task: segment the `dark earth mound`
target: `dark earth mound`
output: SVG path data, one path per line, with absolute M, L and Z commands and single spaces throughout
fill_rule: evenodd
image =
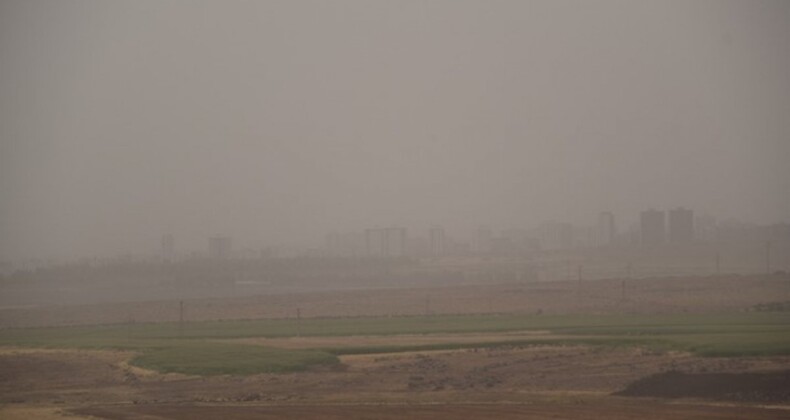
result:
M 639 380 L 628 386 L 625 390 L 615 393 L 615 395 L 638 397 L 682 398 L 701 398 L 706 399 L 764 403 L 785 403 L 790 402 L 790 369 L 785 371 L 758 373 L 687 373 L 672 371 L 653 375 Z

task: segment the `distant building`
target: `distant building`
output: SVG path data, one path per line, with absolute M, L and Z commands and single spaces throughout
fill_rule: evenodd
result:
M 342 238 L 341 234 L 336 232 L 332 232 L 325 235 L 325 240 L 326 254 L 329 256 L 342 256 L 341 238 Z
M 400 227 L 391 227 L 389 228 L 385 228 L 385 247 L 387 256 L 398 257 L 406 256 L 407 229 Z
M 694 241 L 694 215 L 692 210 L 680 207 L 669 211 L 669 241 L 673 243 L 681 243 Z
M 614 216 L 612 213 L 607 211 L 599 213 L 596 233 L 597 245 L 602 246 L 611 245 L 614 241 L 616 234 L 616 230 Z
M 540 231 L 540 247 L 544 250 L 565 250 L 573 248 L 574 238 L 574 230 L 572 224 L 568 223 L 556 223 L 555 222 L 542 224 Z
M 594 247 L 597 243 L 597 228 L 589 226 L 573 226 L 572 237 L 572 247 L 577 249 L 582 248 L 587 248 Z
M 762 225 L 740 221 L 732 219 L 720 221 L 717 226 L 717 241 L 728 243 L 744 243 L 760 244 L 764 246 L 766 242 L 771 242 L 775 250 L 771 252 L 775 255 L 790 255 L 790 251 L 784 254 L 785 250 L 790 250 L 790 224 L 784 223 L 778 223 L 767 225 Z M 774 257 L 774 261 L 778 261 L 778 257 Z M 790 259 L 784 258 L 789 263 Z
M 666 219 L 664 211 L 656 210 L 651 209 L 651 210 L 642 211 L 640 215 L 640 222 L 641 244 L 644 246 L 649 246 L 661 244 L 666 241 Z
M 427 236 L 416 236 L 412 235 L 407 238 L 407 255 L 416 257 L 425 256 L 430 254 L 430 245 Z
M 699 216 L 695 216 L 694 221 L 694 236 L 695 240 L 707 242 L 715 242 L 718 238 L 717 220 L 713 216 L 707 215 L 701 215 Z
M 444 229 L 441 227 L 431 227 L 429 230 L 429 237 L 430 255 L 435 257 L 445 255 L 447 248 L 445 233 Z
M 326 255 L 333 257 L 353 257 L 365 255 L 366 251 L 365 246 L 365 238 L 363 234 L 355 232 L 345 233 L 340 233 L 334 232 L 326 235 Z
M 540 247 L 538 239 L 533 236 L 534 232 L 525 229 L 517 228 L 502 230 L 501 238 L 495 238 L 492 240 L 505 239 L 507 241 L 498 241 L 492 244 L 492 249 L 495 249 L 494 254 L 501 254 L 503 250 L 507 253 L 525 254 L 534 252 L 539 250 Z
M 208 253 L 210 258 L 219 259 L 225 259 L 230 258 L 232 250 L 232 238 L 225 236 L 215 236 L 208 238 Z
M 491 253 L 492 249 L 492 232 L 491 228 L 484 226 L 480 226 L 477 230 L 475 234 L 474 247 L 474 251 L 479 254 L 487 254 Z
M 374 257 L 382 257 L 386 255 L 386 249 L 385 230 L 378 228 L 370 228 L 365 230 L 365 241 L 366 255 Z
M 406 249 L 407 237 L 405 228 L 397 227 L 392 227 L 388 228 L 378 228 L 366 229 L 365 234 L 365 242 L 366 252 L 368 256 L 383 257 L 400 257 L 406 255 Z
M 515 253 L 516 249 L 514 244 L 512 238 L 505 236 L 501 236 L 499 237 L 495 237 L 491 239 L 491 252 L 496 255 L 510 255 Z
M 170 262 L 174 260 L 175 256 L 175 247 L 174 236 L 171 234 L 164 234 L 161 239 L 162 257 L 163 261 Z

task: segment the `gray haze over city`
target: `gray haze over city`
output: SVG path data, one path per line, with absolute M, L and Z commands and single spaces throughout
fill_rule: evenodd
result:
M 410 236 L 424 235 L 435 225 L 461 240 L 474 237 L 477 227 L 532 229 L 550 221 L 595 226 L 601 211 L 613 212 L 620 232 L 638 224 L 641 210 L 686 207 L 699 214 L 765 225 L 790 221 L 790 2 L 785 1 L 578 1 L 362 1 L 173 2 L 11 1 L 0 2 L 0 260 L 159 254 L 163 235 L 172 235 L 179 253 L 206 252 L 208 236 L 232 236 L 235 250 L 273 247 L 322 248 L 327 234 L 394 226 L 408 227 Z
M 790 413 L 790 0 L 225 0 L 0 0 L 0 419 L 414 419 L 777 419 Z

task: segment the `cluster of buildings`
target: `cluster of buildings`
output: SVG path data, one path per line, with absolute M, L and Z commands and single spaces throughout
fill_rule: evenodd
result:
M 227 259 L 234 256 L 232 244 L 233 244 L 232 238 L 228 236 L 216 235 L 208 238 L 207 257 L 211 259 Z M 174 262 L 177 258 L 175 242 L 175 237 L 171 234 L 166 234 L 161 237 L 161 253 L 160 257 L 163 262 Z
M 640 243 L 644 246 L 650 246 L 657 245 L 668 242 L 673 243 L 686 243 L 694 241 L 694 215 L 692 210 L 683 208 L 679 208 L 668 211 L 668 216 L 666 211 L 652 209 L 640 212 Z
M 418 237 L 408 235 L 405 227 L 368 228 L 362 233 L 353 232 L 343 233 L 334 232 L 326 235 L 326 244 L 324 256 L 335 257 L 393 257 L 416 256 L 441 256 L 449 254 L 453 244 L 446 235 L 443 227 L 435 226 L 428 229 L 426 236 Z
M 704 229 L 697 233 L 697 227 L 710 228 L 705 218 L 695 219 L 693 210 L 680 207 L 668 211 L 651 209 L 640 213 L 637 225 L 618 231 L 614 213 L 606 211 L 599 214 L 593 226 L 579 226 L 562 222 L 547 222 L 534 229 L 512 228 L 496 233 L 489 227 L 483 226 L 476 229 L 470 239 L 463 241 L 449 236 L 442 227 L 434 226 L 416 235 L 409 235 L 409 231 L 403 227 L 368 228 L 361 232 L 331 233 L 327 235 L 323 255 L 331 257 L 400 257 L 404 256 L 423 257 L 436 257 L 450 255 L 508 255 L 547 251 L 554 251 L 622 245 L 629 246 L 638 245 L 646 247 L 656 246 L 666 243 L 689 243 L 710 236 Z
M 790 238 L 790 225 L 783 224 L 760 226 L 728 222 L 718 223 L 710 216 L 695 216 L 693 210 L 681 207 L 668 210 L 649 209 L 640 212 L 636 223 L 619 228 L 613 212 L 606 211 L 599 213 L 594 223 L 587 226 L 579 226 L 563 222 L 548 222 L 531 229 L 516 228 L 508 229 L 495 233 L 490 227 L 482 226 L 475 229 L 471 236 L 464 240 L 448 235 L 442 226 L 432 226 L 423 231 L 410 231 L 401 226 L 375 227 L 353 232 L 334 232 L 326 235 L 324 247 L 291 254 L 328 257 L 373 257 L 378 258 L 464 256 L 471 255 L 520 255 L 548 252 L 609 247 L 649 247 L 671 246 L 696 242 L 741 241 L 755 241 L 773 238 Z M 241 257 L 240 253 L 234 253 L 232 237 L 217 235 L 208 238 L 207 254 L 199 254 L 212 259 L 227 259 L 233 257 Z M 163 235 L 161 242 L 161 260 L 174 261 L 176 257 L 174 235 Z M 253 258 L 259 255 L 248 255 L 250 251 L 243 258 Z

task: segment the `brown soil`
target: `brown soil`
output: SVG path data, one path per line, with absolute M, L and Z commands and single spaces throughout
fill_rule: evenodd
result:
M 43 419 L 56 415 L 52 408 L 79 415 L 121 419 L 132 418 L 303 418 L 486 418 L 586 418 L 592 413 L 601 418 L 690 418 L 778 418 L 790 412 L 750 406 L 722 407 L 709 403 L 687 401 L 681 405 L 655 399 L 635 403 L 629 398 L 610 396 L 645 377 L 665 372 L 739 374 L 751 372 L 788 372 L 790 357 L 746 358 L 733 359 L 696 357 L 686 354 L 661 354 L 639 349 L 613 349 L 545 346 L 534 347 L 348 356 L 343 357 L 341 366 L 286 374 L 266 374 L 243 377 L 223 376 L 202 378 L 134 371 L 123 364 L 131 353 L 91 351 L 4 351 L 0 356 L 0 411 L 3 418 L 32 418 L 18 413 L 40 413 Z M 770 399 L 774 405 L 790 404 L 787 399 Z M 718 376 L 741 382 L 743 376 Z M 691 392 L 681 397 L 701 397 Z M 734 398 L 742 405 L 744 398 Z
M 760 407 L 754 403 L 790 406 L 786 392 L 790 357 L 732 358 L 700 358 L 685 354 L 663 354 L 640 349 L 617 349 L 545 346 L 350 356 L 343 356 L 339 366 L 286 374 L 198 377 L 150 372 L 127 366 L 130 352 L 0 349 L 0 418 L 56 418 L 62 414 L 118 419 L 139 418 L 384 418 L 647 418 L 789 418 L 790 410 Z M 185 301 L 187 320 L 292 316 L 300 306 L 303 316 L 345 316 L 443 313 L 520 312 L 652 313 L 744 309 L 761 302 L 790 300 L 790 282 L 732 277 L 715 278 L 661 279 L 629 283 L 625 300 L 621 299 L 620 281 L 563 282 L 372 291 L 334 292 Z M 0 310 L 0 326 L 85 324 L 108 322 L 177 320 L 178 302 L 145 302 L 139 303 L 14 310 Z M 449 334 L 370 337 L 259 339 L 245 341 L 283 348 L 389 345 L 508 340 L 541 336 L 514 332 L 501 334 Z M 620 391 L 651 398 L 634 398 L 611 395 Z M 717 392 L 699 393 L 710 385 Z M 771 394 L 767 389 L 786 390 Z
M 578 400 L 573 403 L 487 404 L 380 405 L 294 406 L 160 405 L 150 406 L 90 407 L 72 411 L 77 414 L 96 416 L 100 418 L 121 420 L 141 418 L 174 419 L 219 418 L 236 420 L 251 419 L 322 419 L 326 420 L 363 419 L 449 419 L 581 419 L 599 418 L 614 419 L 665 419 L 669 418 L 686 419 L 773 419 L 786 418 L 788 411 L 780 409 L 768 409 L 749 407 L 725 407 L 702 405 L 669 405 L 659 402 L 586 401 Z
M 616 395 L 629 396 L 675 398 L 696 398 L 767 403 L 790 403 L 790 370 L 774 372 L 720 373 L 688 373 L 673 371 L 656 374 L 633 383 Z
M 121 368 L 120 364 L 132 355 L 127 352 L 45 350 L 6 350 L 0 354 L 0 403 L 21 403 L 31 401 L 58 404 L 68 401 L 81 402 L 102 400 L 107 401 L 124 401 L 123 385 L 135 379 Z
M 300 308 L 302 317 L 336 317 L 422 315 L 427 312 L 437 314 L 518 313 L 562 314 L 567 313 L 650 313 L 717 312 L 749 309 L 758 304 L 790 301 L 790 282 L 787 277 L 733 276 L 714 277 L 660 278 L 627 281 L 624 296 L 621 280 L 563 281 L 476 285 L 453 285 L 444 287 L 312 292 L 275 295 L 260 295 L 243 297 L 184 300 L 184 316 L 187 321 L 226 319 L 287 318 L 296 316 L 296 309 Z M 76 325 L 111 323 L 178 321 L 179 317 L 179 300 L 26 308 L 0 308 L 0 328 L 15 327 Z

